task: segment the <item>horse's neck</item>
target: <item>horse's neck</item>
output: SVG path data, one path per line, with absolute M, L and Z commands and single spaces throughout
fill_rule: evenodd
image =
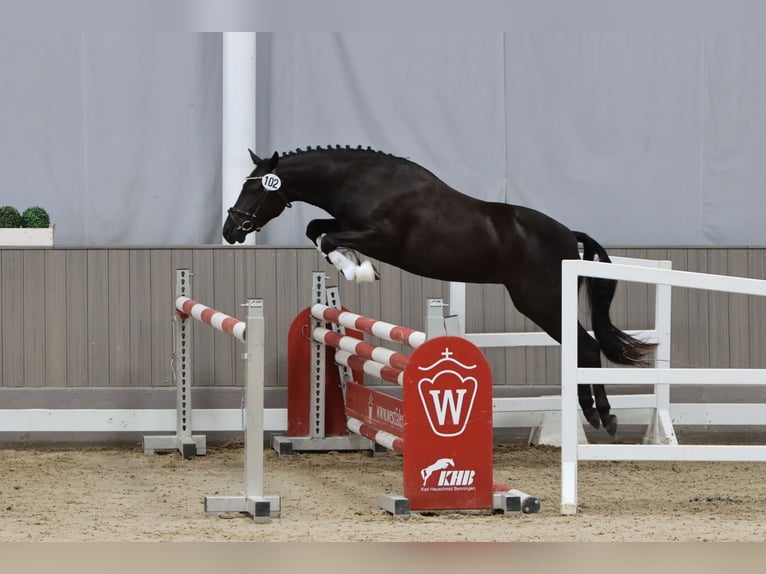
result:
M 330 212 L 337 201 L 339 185 L 345 180 L 344 169 L 338 169 L 336 165 L 332 166 L 318 162 L 311 166 L 298 166 L 285 170 L 283 177 L 290 190 L 289 200 L 307 203 Z

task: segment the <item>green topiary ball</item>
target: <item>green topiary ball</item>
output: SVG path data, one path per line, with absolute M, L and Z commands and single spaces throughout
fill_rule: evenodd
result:
M 0 228 L 16 228 L 21 226 L 21 216 L 16 208 L 9 205 L 0 207 Z
M 21 227 L 32 228 L 46 228 L 50 227 L 50 218 L 46 210 L 37 206 L 26 208 L 26 210 L 21 214 Z

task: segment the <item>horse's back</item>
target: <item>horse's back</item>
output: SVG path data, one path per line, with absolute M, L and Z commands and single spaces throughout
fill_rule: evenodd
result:
M 569 230 L 557 221 L 536 210 L 510 204 L 483 201 L 455 190 L 427 169 L 406 159 L 388 155 L 366 164 L 356 180 L 348 183 L 354 187 L 353 200 L 345 206 L 349 220 L 374 228 L 382 242 L 369 248 L 368 255 L 419 275 L 443 280 L 482 283 L 506 283 L 522 264 L 528 265 L 538 258 L 553 260 L 576 256 L 576 241 Z

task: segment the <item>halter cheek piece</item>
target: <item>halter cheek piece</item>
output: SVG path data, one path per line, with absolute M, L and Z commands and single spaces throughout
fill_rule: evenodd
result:
M 257 215 L 269 193 L 276 193 L 284 202 L 287 209 L 292 207 L 291 202 L 286 199 L 279 189 L 273 191 L 269 190 L 264 193 L 259 202 L 251 212 L 234 207 L 228 208 L 228 213 L 232 220 L 237 225 L 237 229 L 248 233 L 254 229 L 254 221 Z M 254 180 L 261 180 L 264 176 L 246 177 L 245 181 Z M 255 230 L 258 231 L 257 227 Z M 241 217 L 244 219 L 239 219 Z

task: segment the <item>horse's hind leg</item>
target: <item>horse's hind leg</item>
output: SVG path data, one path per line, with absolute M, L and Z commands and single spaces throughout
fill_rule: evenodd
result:
M 553 338 L 557 341 L 561 341 L 560 289 L 549 292 L 542 290 L 537 290 L 534 297 L 530 296 L 525 292 L 519 290 L 512 284 L 507 284 L 506 287 L 517 309 L 534 322 Z M 578 324 L 578 367 L 595 367 L 600 366 L 600 349 L 596 340 L 592 338 L 582 326 Z M 590 385 L 578 385 L 578 400 L 584 416 L 591 426 L 596 429 L 600 428 L 603 417 L 595 407 Z M 602 404 L 601 399 L 597 399 L 596 405 Z M 606 401 L 607 413 L 609 407 Z
M 597 342 L 589 336 L 586 330 L 578 323 L 578 367 L 590 367 L 599 366 L 600 362 L 600 352 Z M 593 428 L 599 429 L 601 424 L 601 417 L 597 408 L 594 408 L 594 401 L 591 391 L 590 385 L 579 384 L 577 389 L 578 393 L 578 400 L 582 410 L 583 414 Z M 595 358 L 599 363 L 593 365 L 594 351 L 592 343 L 595 343 Z M 595 404 L 598 405 L 598 399 Z
M 586 412 L 584 407 L 583 411 L 591 425 L 598 428 L 600 422 L 611 436 L 616 435 L 617 425 L 617 417 L 610 413 L 610 406 L 604 385 L 593 385 L 593 393 L 597 413 L 592 410 L 592 401 L 589 385 L 578 385 L 578 394 L 582 407 L 584 399 L 588 401 L 590 416 Z M 597 368 L 601 366 L 600 348 L 598 342 L 588 334 L 582 325 L 578 325 L 578 367 L 589 368 Z
M 607 431 L 610 436 L 615 436 L 617 431 L 618 423 L 616 415 L 610 413 L 611 407 L 609 403 L 604 385 L 593 385 L 593 392 L 595 399 L 596 407 L 605 430 Z

